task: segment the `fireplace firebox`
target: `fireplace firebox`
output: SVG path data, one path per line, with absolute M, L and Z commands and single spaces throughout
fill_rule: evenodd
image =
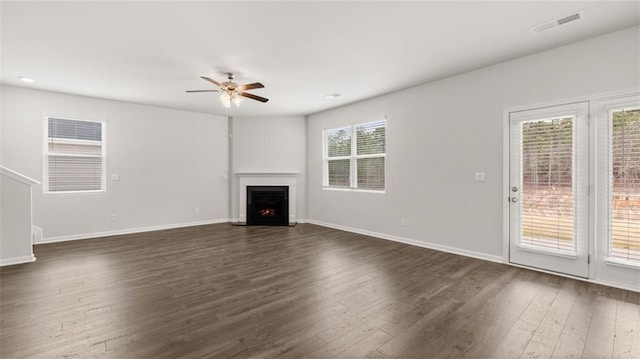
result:
M 247 186 L 247 225 L 258 225 L 285 226 L 289 225 L 289 186 Z

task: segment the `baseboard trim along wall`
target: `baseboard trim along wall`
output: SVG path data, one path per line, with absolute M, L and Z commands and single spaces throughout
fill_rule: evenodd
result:
M 345 231 L 393 241 L 415 246 L 431 249 L 435 250 L 464 256 L 499 263 L 504 263 L 503 257 L 479 252 L 465 250 L 457 248 L 427 242 L 419 241 L 412 239 L 375 232 L 349 227 L 327 223 L 309 219 L 307 219 L 306 223 L 332 228 Z
M 44 237 L 41 242 L 33 243 L 37 245 L 40 244 L 60 242 L 85 239 L 130 234 L 177 228 L 223 223 L 228 223 L 229 219 L 227 218 L 221 219 L 209 220 L 193 222 L 172 224 L 138 228 L 109 231 L 74 235 L 51 237 Z
M 37 258 L 33 255 L 29 255 L 31 256 L 26 256 L 10 258 L 0 260 L 0 267 L 2 266 L 6 266 L 19 264 L 35 262 Z

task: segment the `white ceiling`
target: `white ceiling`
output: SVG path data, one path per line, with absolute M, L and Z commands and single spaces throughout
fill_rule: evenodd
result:
M 640 1 L 616 2 L 481 2 L 336 2 L 209 2 L 5 2 L 1 3 L 1 83 L 222 115 L 227 114 L 214 93 L 186 94 L 184 90 L 214 88 L 198 77 L 204 75 L 222 81 L 226 71 L 236 72 L 238 84 L 261 81 L 266 87 L 250 92 L 271 99 L 266 105 L 248 99 L 240 108 L 232 108 L 230 114 L 240 116 L 297 115 L 308 114 L 416 85 L 639 24 L 640 20 Z M 584 9 L 585 19 L 534 35 L 531 26 Z M 19 75 L 36 78 L 35 84 L 25 84 L 18 80 Z M 340 92 L 341 97 L 329 101 L 321 96 Z

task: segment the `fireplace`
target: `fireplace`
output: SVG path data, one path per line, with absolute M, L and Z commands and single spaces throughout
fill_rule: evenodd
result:
M 289 225 L 289 186 L 247 186 L 247 197 L 246 211 L 247 225 L 260 225 L 283 226 Z
M 288 188 L 287 196 L 288 200 L 287 204 L 288 218 L 287 224 L 291 226 L 297 224 L 297 200 L 296 200 L 298 172 L 290 171 L 284 171 L 280 172 L 240 172 L 236 173 L 238 180 L 237 205 L 232 211 L 236 213 L 237 217 L 230 220 L 241 225 L 248 224 L 249 207 L 247 206 L 248 200 L 248 187 L 284 187 Z

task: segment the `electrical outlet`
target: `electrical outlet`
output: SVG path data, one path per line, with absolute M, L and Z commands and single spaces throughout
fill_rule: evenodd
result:
M 195 213 L 200 213 L 200 208 L 198 207 L 195 208 Z
M 401 218 L 400 221 L 400 225 L 402 226 L 406 226 L 407 224 L 407 220 L 405 218 Z
M 117 221 L 117 214 L 112 214 L 111 217 L 111 221 Z

